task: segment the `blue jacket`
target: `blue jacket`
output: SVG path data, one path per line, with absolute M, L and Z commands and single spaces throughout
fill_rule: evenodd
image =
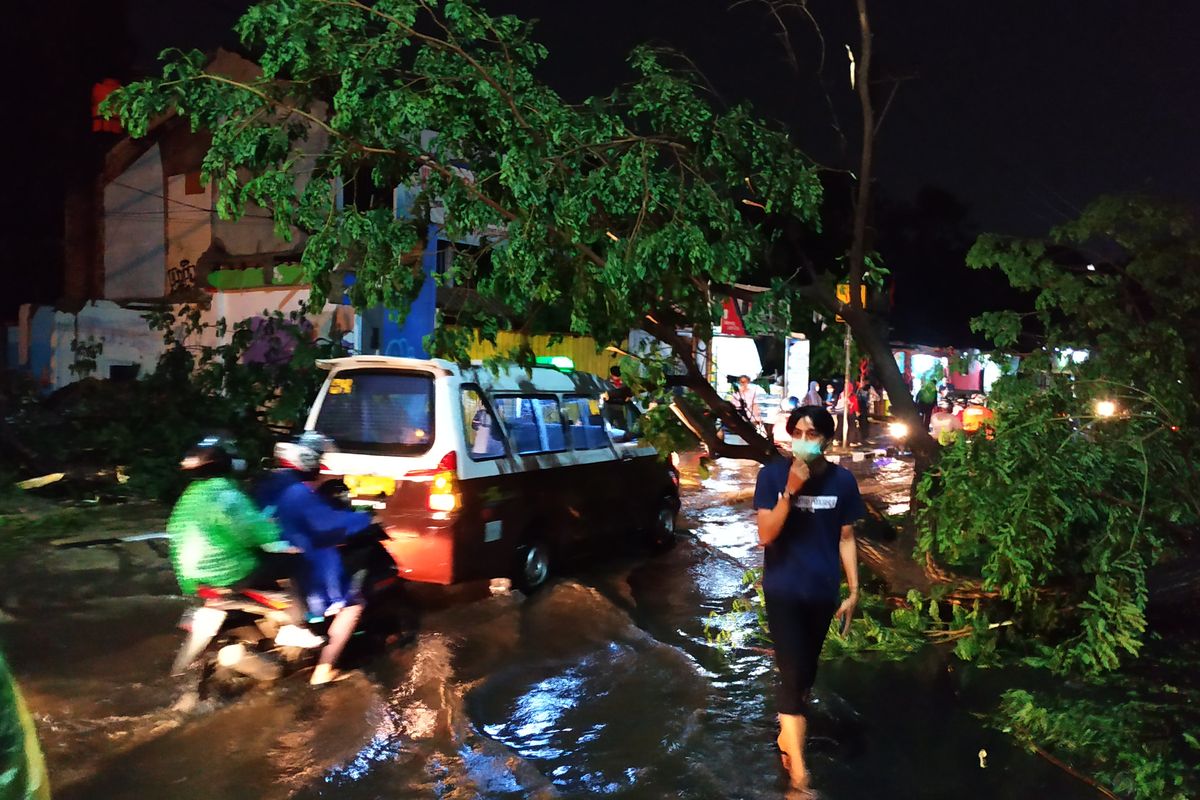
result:
M 297 471 L 281 470 L 270 474 L 258 485 L 253 494 L 257 503 L 279 523 L 281 537 L 304 554 L 304 568 L 297 578 L 307 603 L 309 616 L 324 616 L 332 603 L 350 604 L 356 602 L 337 547 L 346 537 L 364 531 L 372 522 L 371 514 L 336 509 L 306 485 Z

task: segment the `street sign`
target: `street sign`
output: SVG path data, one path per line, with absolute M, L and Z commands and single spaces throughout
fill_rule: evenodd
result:
M 849 304 L 851 300 L 850 284 L 838 284 L 836 287 L 836 297 L 842 303 Z M 862 308 L 866 308 L 866 298 L 867 290 L 865 284 L 860 284 L 860 296 Z M 845 321 L 839 314 L 835 318 L 836 323 L 842 323 Z

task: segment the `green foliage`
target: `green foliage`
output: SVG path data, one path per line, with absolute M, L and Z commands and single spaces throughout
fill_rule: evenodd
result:
M 50 800 L 50 787 L 32 718 L 24 703 L 14 679 L 2 654 L 0 654 L 0 797 L 4 800 Z
M 269 456 L 275 441 L 300 429 L 326 373 L 317 366 L 316 360 L 344 355 L 340 343 L 314 338 L 311 325 L 301 313 L 269 313 L 228 326 L 223 319 L 214 324 L 202 323 L 198 309 L 186 306 L 177 311 L 165 311 L 147 315 L 151 328 L 161 332 L 166 349 L 156 370 L 139 383 L 147 399 L 159 397 L 184 412 L 158 430 L 163 437 L 159 445 L 147 447 L 129 473 L 134 489 L 151 480 L 150 494 L 169 497 L 180 487 L 174 465 L 180 454 L 202 434 L 215 430 L 228 431 L 249 463 L 257 464 Z M 148 460 L 164 471 L 152 479 Z M 247 356 L 253 346 L 254 357 Z
M 815 223 L 821 186 L 814 165 L 793 147 L 784 132 L 759 120 L 744 106 L 718 110 L 690 76 L 669 66 L 669 54 L 641 47 L 629 57 L 631 80 L 620 90 L 572 106 L 533 76 L 546 51 L 533 38 L 531 24 L 510 16 L 490 16 L 476 0 L 349 2 L 268 0 L 250 8 L 236 26 L 263 75 L 243 82 L 209 72 L 200 53 L 167 52 L 162 78 L 132 84 L 113 95 L 107 106 L 135 136 L 145 133 L 157 115 L 173 110 L 213 137 L 203 176 L 216 182 L 219 213 L 236 218 L 250 201 L 271 210 L 282 235 L 296 228 L 308 234 L 302 264 L 318 299 L 335 284 L 335 271 L 350 266 L 358 275 L 350 296 L 357 306 L 381 302 L 403 311 L 420 288 L 421 274 L 408 256 L 425 236 L 430 208 L 444 209 L 446 234 L 455 240 L 486 233 L 478 259 L 457 259 L 444 279 L 497 301 L 533 331 L 565 318 L 569 332 L 590 334 L 600 341 L 619 341 L 649 313 L 671 312 L 687 325 L 710 326 L 721 311 L 710 287 L 736 282 L 767 244 L 768 236 L 744 219 L 738 193 L 749 185 L 766 210 Z M 376 186 L 407 185 L 414 189 L 412 218 L 397 221 L 389 208 L 336 210 L 329 186 L 369 180 Z M 491 333 L 506 324 L 490 304 L 467 304 L 459 323 Z M 457 359 L 463 351 L 460 337 L 434 336 L 435 353 Z
M 149 314 L 150 325 L 161 332 L 166 347 L 155 370 L 137 381 L 121 382 L 87 380 L 73 384 L 41 402 L 20 403 L 11 422 L 28 449 L 73 475 L 62 482 L 62 490 L 78 492 L 94 483 L 96 491 L 171 499 L 183 487 L 177 464 L 184 451 L 204 434 L 219 430 L 232 434 L 250 465 L 270 455 L 274 441 L 300 428 L 325 373 L 316 366 L 315 360 L 343 354 L 338 344 L 313 338 L 310 324 L 298 315 L 268 314 L 227 327 L 223 320 L 212 326 L 202 323 L 199 308 L 185 306 L 180 310 Z M 246 359 L 249 348 L 254 347 L 257 358 Z
M 953 653 L 961 660 L 986 665 L 996 663 L 1000 625 L 992 623 L 978 602 L 968 607 L 958 603 L 947 602 L 943 596 L 926 597 L 914 590 L 901 602 L 883 595 L 863 591 L 849 631 L 843 635 L 838 620 L 833 619 L 820 657 L 827 660 L 839 659 L 901 661 L 929 644 L 954 644 Z M 751 569 L 742 577 L 747 594 L 734 600 L 727 614 L 711 613 L 706 624 L 706 634 L 711 642 L 720 646 L 761 646 L 770 644 L 760 569 Z
M 1140 653 L 1146 625 L 1146 569 L 1177 552 L 1200 519 L 1200 479 L 1193 467 L 1192 441 L 1200 419 L 1194 331 L 1200 288 L 1193 264 L 1200 253 L 1200 231 L 1190 213 L 1146 200 L 1105 198 L 1087 208 L 1079 220 L 1056 229 L 1046 242 L 981 237 L 969 256 L 974 266 L 999 265 L 1015 286 L 1037 292 L 1032 318 L 1006 312 L 987 315 L 974 323 L 1001 344 L 1017 342 L 1023 322 L 1036 321 L 1047 346 L 1024 359 L 1019 373 L 1002 378 L 992 391 L 995 435 L 970 439 L 948 448 L 936 468 L 925 475 L 917 491 L 921 502 L 919 552 L 982 575 L 984 589 L 995 591 L 1012 610 L 1020 632 L 1039 641 L 1039 654 L 1030 661 L 1064 672 L 1101 673 Z M 1058 354 L 1067 349 L 1087 349 L 1090 356 L 1079 364 Z M 1110 418 L 1097 416 L 1098 401 L 1113 401 L 1118 412 Z
M 1194 690 L 1182 690 L 1174 686 L 1132 681 L 1123 676 L 1120 683 L 1104 686 L 1102 692 L 1057 689 L 1052 693 L 1014 689 L 1004 692 L 999 709 L 992 717 L 992 725 L 1011 735 L 1029 749 L 1051 750 L 1060 758 L 1081 769 L 1117 795 L 1138 800 L 1186 800 L 1200 795 L 1200 743 L 1189 729 L 1200 723 L 1193 706 L 1200 698 Z

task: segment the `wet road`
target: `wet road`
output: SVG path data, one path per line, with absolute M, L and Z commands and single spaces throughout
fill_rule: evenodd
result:
M 194 704 L 166 674 L 178 640 L 173 627 L 180 601 L 151 596 L 90 600 L 76 611 L 26 612 L 0 624 L 0 634 L 38 719 L 58 798 L 444 798 L 593 797 L 767 798 L 784 796 L 775 750 L 769 654 L 720 650 L 707 642 L 704 623 L 711 612 L 725 612 L 741 590 L 741 574 L 760 559 L 746 494 L 753 471 L 724 469 L 684 501 L 690 533 L 672 552 L 654 559 L 630 556 L 562 577 L 532 598 L 464 591 L 425 610 L 415 642 L 387 653 L 366 655 L 352 678 L 315 692 L 299 676 L 228 702 Z M 971 713 L 984 710 L 1004 684 L 1004 674 L 949 664 L 932 649 L 925 656 L 902 664 L 825 662 L 818 681 L 818 709 L 810 728 L 813 778 L 826 800 L 884 796 L 910 798 L 1094 797 L 1086 788 L 982 726 Z M 988 750 L 987 769 L 979 768 L 979 749 Z

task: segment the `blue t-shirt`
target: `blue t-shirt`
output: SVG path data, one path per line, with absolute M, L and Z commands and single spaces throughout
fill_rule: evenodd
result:
M 792 597 L 797 599 L 836 603 L 839 596 L 840 575 L 839 544 L 841 528 L 865 516 L 866 511 L 855 479 L 849 470 L 830 463 L 821 475 L 810 477 L 794 498 L 781 534 L 765 548 L 763 587 L 765 593 Z M 773 509 L 786 486 L 791 459 L 779 458 L 764 466 L 759 472 L 754 499 L 755 509 Z

